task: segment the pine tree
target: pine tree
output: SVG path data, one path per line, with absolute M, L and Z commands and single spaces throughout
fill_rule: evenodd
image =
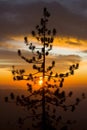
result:
M 62 110 L 66 112 L 68 110 L 72 111 L 73 112 L 81 100 L 85 98 L 85 94 L 83 93 L 81 98 L 76 98 L 75 103 L 66 105 L 66 100 L 67 102 L 68 98 L 72 97 L 73 93 L 74 92 L 70 91 L 67 96 L 66 92 L 62 89 L 65 78 L 71 75 L 74 75 L 74 72 L 77 68 L 78 70 L 79 65 L 78 63 L 70 66 L 68 72 L 64 73 L 55 73 L 54 75 L 53 69 L 55 66 L 55 61 L 52 61 L 51 65 L 49 66 L 46 65 L 46 58 L 49 54 L 49 53 L 52 49 L 54 38 L 56 34 L 57 33 L 55 28 L 51 30 L 47 28 L 48 23 L 50 15 L 50 14 L 47 10 L 47 8 L 44 8 L 43 12 L 43 16 L 40 20 L 40 25 L 37 25 L 34 32 L 33 30 L 32 32 L 32 36 L 36 38 L 41 44 L 41 48 L 37 48 L 33 43 L 28 42 L 28 39 L 25 35 L 24 40 L 26 45 L 32 53 L 34 55 L 29 59 L 22 55 L 22 54 L 21 50 L 18 50 L 18 55 L 24 60 L 30 64 L 32 64 L 33 70 L 37 71 L 35 73 L 25 74 L 25 70 L 22 69 L 18 70 L 17 70 L 14 65 L 12 71 L 14 81 L 15 80 L 26 80 L 28 81 L 27 85 L 28 89 L 28 96 L 24 95 L 19 96 L 15 96 L 14 93 L 10 93 L 10 98 L 9 100 L 8 97 L 5 97 L 5 101 L 8 102 L 9 102 L 10 99 L 12 100 L 16 100 L 16 104 L 25 107 L 28 111 L 32 111 L 32 115 L 24 118 L 20 117 L 18 121 L 18 122 L 20 126 L 23 125 L 24 121 L 29 118 L 30 119 L 31 117 L 33 121 L 32 123 L 32 127 L 35 128 L 42 130 L 68 130 L 69 126 L 70 125 L 74 123 L 74 121 L 68 120 L 64 122 L 63 123 L 63 118 L 61 114 L 57 113 L 58 109 L 62 108 Z M 34 85 L 37 84 L 37 80 L 40 80 L 41 85 L 40 88 L 36 90 L 34 89 Z M 30 130 L 30 128 L 27 128 L 27 130 Z M 29 82 L 32 81 L 32 83 Z M 33 86 L 32 84 L 33 82 Z

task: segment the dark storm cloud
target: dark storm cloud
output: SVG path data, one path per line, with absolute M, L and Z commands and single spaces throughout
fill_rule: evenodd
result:
M 83 45 L 79 42 L 78 42 L 66 41 L 66 43 L 72 45 L 76 46 L 80 46 Z
M 85 50 L 81 52 L 86 53 L 87 53 L 87 50 Z
M 55 27 L 57 30 L 59 36 L 69 36 L 85 39 L 83 38 L 87 39 L 87 19 L 79 15 L 79 16 L 72 13 L 67 9 L 58 3 L 56 2 L 48 2 L 50 3 L 42 2 L 37 2 L 39 1 L 32 3 L 34 2 L 22 2 L 4 1 L 0 1 L 0 36 L 2 38 L 8 40 L 8 37 L 14 36 L 25 35 L 30 33 L 33 28 L 34 30 L 35 25 L 39 23 L 39 20 L 42 15 L 42 8 L 46 6 L 51 13 L 51 17 L 49 22 L 50 26 Z
M 63 55 L 59 55 L 58 58 L 60 61 L 64 62 L 64 61 L 73 63 L 80 62 L 81 61 L 81 57 L 77 55 L 65 55 L 67 56 Z
M 70 65 L 76 64 L 81 62 L 81 60 L 82 60 L 80 56 L 76 55 L 59 55 L 58 57 L 57 55 L 55 62 L 56 60 L 56 66 L 59 70 L 60 72 L 67 71 L 69 69 Z
M 33 66 L 29 64 L 22 59 L 18 56 L 17 51 L 14 51 L 10 50 L 12 51 L 1 49 L 0 50 L 0 68 L 2 68 L 7 67 L 5 68 L 10 67 L 13 65 L 15 65 L 21 67 L 26 65 L 26 69 L 28 67 L 30 66 L 28 65 Z M 56 67 L 60 70 L 58 71 L 63 71 L 67 69 L 68 69 L 69 65 L 73 64 L 78 63 L 81 61 L 81 57 L 77 55 L 61 55 L 55 56 L 52 55 L 48 56 L 46 63 L 47 61 L 47 65 L 50 65 L 52 60 L 54 59 L 56 62 Z M 22 55 L 28 58 L 31 58 L 32 56 L 31 52 L 26 51 L 22 51 Z
M 20 35 L 24 36 L 30 34 L 33 29 L 35 29 L 35 26 L 38 24 L 43 12 L 43 7 L 47 7 L 51 14 L 50 20 L 49 21 L 49 25 L 56 28 L 58 36 L 62 36 L 75 37 L 81 39 L 87 39 L 87 19 L 79 15 L 74 14 L 72 13 L 66 8 L 61 5 L 57 2 L 51 2 L 53 1 L 46 3 L 46 1 L 42 2 L 35 0 L 33 0 L 34 2 L 26 0 L 18 0 L 14 1 L 10 0 L 6 0 L 2 1 L 2 0 L 0 2 L 0 46 L 3 47 L 8 46 L 8 43 L 5 42 L 12 40 L 12 37 L 15 36 L 20 36 Z M 78 43 L 74 45 L 79 45 Z M 55 0 L 57 1 L 59 0 Z M 72 44 L 74 44 L 73 42 Z
M 47 64 L 48 66 L 50 62 L 54 59 L 56 64 L 55 63 L 56 69 L 57 70 L 60 72 L 61 72 L 65 71 L 69 69 L 70 65 L 80 63 L 82 59 L 81 58 L 80 56 L 76 55 L 57 55 L 59 56 L 50 57 L 47 62 Z
M 13 65 L 18 66 L 23 66 L 28 65 L 29 68 L 29 65 L 26 61 L 25 63 L 25 59 L 24 61 L 20 56 L 19 57 L 17 51 L 11 50 L 7 49 L 9 50 L 5 49 L 0 49 L 0 68 L 5 68 L 6 67 L 7 68 L 13 66 Z M 32 53 L 27 51 L 22 50 L 23 57 L 24 56 L 27 58 L 31 58 L 32 57 Z

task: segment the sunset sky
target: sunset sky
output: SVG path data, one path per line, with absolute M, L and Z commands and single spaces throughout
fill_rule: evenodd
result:
M 24 36 L 28 36 L 29 42 L 31 42 L 35 45 L 39 46 L 40 44 L 31 37 L 31 31 L 34 30 L 36 25 L 39 24 L 40 19 L 42 16 L 43 11 L 43 7 L 47 7 L 48 11 L 52 14 L 49 20 L 49 27 L 54 28 L 56 28 L 57 32 L 53 45 L 54 45 L 49 57 L 47 61 L 49 65 L 54 58 L 56 62 L 56 66 L 55 68 L 57 72 L 64 72 L 68 71 L 69 66 L 75 63 L 79 63 L 80 65 L 79 69 L 75 71 L 75 75 L 70 77 L 71 78 L 66 79 L 65 83 L 65 87 L 74 87 L 79 89 L 80 90 L 87 87 L 87 1 L 85 0 L 32 0 L 17 0 L 13 1 L 7 0 L 0 0 L 0 89 L 11 89 L 24 88 L 27 84 L 24 82 L 13 81 L 11 71 L 11 66 L 14 65 L 17 67 L 26 68 L 30 71 L 30 65 L 29 65 L 22 60 L 17 54 L 17 50 L 20 49 L 24 52 L 27 52 L 28 50 L 25 44 L 24 43 Z M 32 55 L 29 51 L 29 57 Z
M 75 74 L 70 76 L 64 80 L 64 85 L 63 87 L 66 92 L 71 91 L 75 92 L 74 98 L 72 98 L 72 100 L 76 97 L 80 96 L 83 92 L 86 94 L 86 98 L 87 96 L 87 0 L 0 0 L 0 129 L 5 128 L 7 130 L 8 120 L 12 121 L 13 124 L 16 121 L 18 116 L 22 114 L 23 116 L 24 108 L 22 113 L 18 107 L 14 107 L 17 105 L 9 104 L 5 104 L 4 99 L 3 97 L 10 92 L 12 92 L 14 88 L 15 90 L 13 91 L 17 94 L 18 93 L 23 93 L 21 92 L 27 93 L 23 90 L 27 90 L 27 84 L 26 86 L 27 81 L 15 81 L 13 80 L 13 76 L 11 72 L 13 64 L 17 69 L 21 68 L 24 69 L 28 72 L 26 73 L 31 73 L 33 72 L 32 65 L 29 64 L 25 62 L 19 57 L 17 53 L 18 49 L 20 49 L 24 55 L 28 56 L 30 58 L 32 56 L 24 42 L 24 37 L 26 36 L 28 37 L 28 41 L 33 43 L 35 45 L 40 47 L 42 45 L 39 43 L 33 38 L 31 34 L 32 30 L 35 30 L 36 25 L 40 23 L 40 18 L 42 17 L 43 13 L 43 8 L 46 7 L 50 13 L 51 15 L 49 19 L 48 27 L 52 29 L 56 27 L 57 33 L 55 37 L 52 50 L 46 61 L 46 65 L 50 65 L 53 59 L 56 63 L 54 71 L 55 72 L 61 73 L 65 73 L 69 71 L 69 66 L 74 64 L 79 63 L 79 69 L 75 70 Z M 87 129 L 87 98 L 79 105 L 74 114 L 73 113 L 70 115 L 65 112 L 65 117 L 69 117 L 72 119 L 76 119 L 80 121 L 79 124 L 79 128 L 81 126 Z M 11 129 L 17 130 L 15 127 L 11 126 Z M 38 83 L 37 88 L 40 82 L 36 82 Z

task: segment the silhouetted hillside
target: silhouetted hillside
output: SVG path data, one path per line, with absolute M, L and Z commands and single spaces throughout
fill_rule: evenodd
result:
M 8 103 L 8 104 L 4 102 L 4 97 L 10 95 L 11 92 L 13 92 L 17 95 L 25 94 L 26 96 L 27 92 L 26 90 L 10 90 L 6 89 L 8 90 L 0 90 L 0 130 L 20 130 L 17 123 L 18 119 L 21 115 L 22 114 L 24 116 L 30 113 L 27 112 L 29 111 L 24 110 L 24 108 L 18 106 L 17 107 L 15 103 Z M 86 109 L 87 111 L 86 107 L 87 108 L 86 104 L 87 100 L 86 100 L 82 103 L 81 104 L 80 108 L 73 113 L 66 112 L 66 114 L 64 114 L 64 118 L 75 119 L 76 117 L 77 123 L 73 126 L 74 130 L 86 130 L 87 128 L 87 124 Z M 26 125 L 29 125 L 30 122 L 27 122 Z M 22 130 L 24 130 L 24 126 L 25 127 L 24 125 L 23 129 L 21 129 Z

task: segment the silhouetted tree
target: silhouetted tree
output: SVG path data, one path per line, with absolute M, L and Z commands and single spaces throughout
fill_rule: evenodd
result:
M 59 130 L 57 129 L 64 130 L 68 130 L 69 126 L 70 125 L 74 123 L 75 121 L 68 120 L 64 122 L 63 119 L 62 115 L 59 113 L 58 114 L 58 109 L 62 108 L 65 113 L 68 109 L 69 110 L 73 112 L 74 111 L 76 107 L 83 98 L 85 98 L 85 94 L 83 93 L 81 98 L 76 98 L 75 103 L 67 104 L 66 102 L 68 98 L 72 97 L 73 93 L 71 90 L 68 94 L 62 89 L 64 81 L 65 78 L 71 75 L 74 75 L 74 72 L 77 68 L 78 70 L 79 65 L 78 63 L 70 66 L 68 72 L 64 73 L 55 73 L 54 75 L 53 69 L 55 66 L 55 61 L 52 61 L 51 65 L 49 66 L 46 65 L 46 58 L 49 54 L 49 53 L 52 49 L 52 44 L 54 40 L 54 36 L 56 35 L 56 31 L 55 27 L 53 30 L 48 29 L 47 26 L 50 15 L 50 14 L 45 7 L 43 11 L 43 16 L 40 21 L 40 25 L 37 25 L 35 31 L 32 31 L 32 36 L 36 38 L 41 44 L 42 47 L 41 48 L 37 48 L 37 47 L 33 45 L 33 43 L 28 42 L 28 38 L 26 37 L 24 37 L 25 43 L 27 47 L 31 50 L 33 55 L 31 59 L 29 59 L 22 55 L 21 50 L 18 50 L 18 55 L 24 60 L 30 64 L 32 64 L 33 69 L 37 71 L 35 73 L 25 74 L 25 70 L 22 69 L 18 70 L 13 66 L 12 72 L 14 81 L 15 80 L 26 80 L 28 81 L 27 85 L 29 94 L 28 96 L 24 95 L 18 96 L 20 95 L 16 96 L 12 92 L 10 95 L 10 100 L 16 100 L 16 104 L 21 106 L 26 107 L 27 110 L 32 112 L 32 115 L 24 118 L 20 117 L 18 121 L 18 122 L 20 126 L 28 119 L 32 118 L 32 127 L 35 128 L 42 130 Z M 37 80 L 42 80 L 40 88 L 36 90 L 34 88 L 34 84 L 37 84 Z M 8 97 L 5 97 L 5 101 L 8 102 L 10 102 L 9 101 Z M 30 130 L 30 128 L 27 128 L 27 130 Z M 31 81 L 32 81 L 32 83 L 28 82 Z M 33 82 L 33 86 L 32 84 Z

